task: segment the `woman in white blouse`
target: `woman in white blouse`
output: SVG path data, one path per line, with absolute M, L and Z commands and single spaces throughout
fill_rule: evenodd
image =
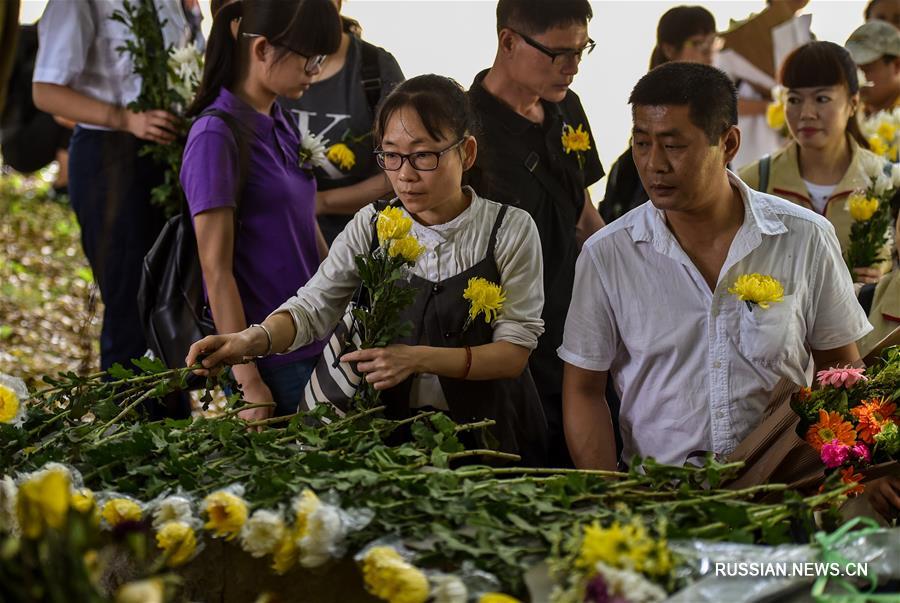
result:
M 527 363 L 543 329 L 541 314 L 543 303 L 541 251 L 537 229 L 527 212 L 484 199 L 469 187 L 461 186 L 463 173 L 473 165 L 478 145 L 471 133 L 473 118 L 465 92 L 453 79 L 426 74 L 407 81 L 386 98 L 376 121 L 377 158 L 398 196 L 394 201 L 413 219 L 412 233 L 426 249 L 411 271 L 410 282 L 418 294 L 403 316 L 414 324 L 412 336 L 387 347 L 362 350 L 345 355 L 342 360 L 358 363 L 358 368 L 381 394 L 389 416 L 403 416 L 426 406 L 446 410 L 457 421 L 496 419 L 493 435 L 499 440 L 501 449 L 521 455 L 523 464 L 541 465 L 546 459 L 546 423 Z M 186 360 L 190 366 L 205 352 L 204 367 L 246 362 L 248 358 L 291 350 L 328 335 L 334 328 L 360 282 L 354 258 L 372 248 L 375 205 L 364 208 L 336 239 L 329 254 L 311 280 L 261 324 L 234 334 L 207 337 L 193 345 Z M 469 278 L 481 277 L 501 286 L 506 296 L 499 317 L 490 325 L 479 319 L 465 327 L 470 303 L 462 297 Z

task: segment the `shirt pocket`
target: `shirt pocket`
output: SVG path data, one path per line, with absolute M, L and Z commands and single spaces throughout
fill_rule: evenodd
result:
M 771 303 L 767 309 L 752 303 L 752 311 L 746 302 L 740 304 L 740 347 L 742 355 L 754 362 L 765 365 L 771 365 L 783 362 L 789 358 L 797 357 L 803 345 L 800 324 L 801 318 L 798 305 L 798 298 L 793 294 L 784 296 L 781 302 Z

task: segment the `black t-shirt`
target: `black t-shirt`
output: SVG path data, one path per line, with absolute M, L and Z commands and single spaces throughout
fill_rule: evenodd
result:
M 373 153 L 374 147 L 372 136 L 374 112 L 370 106 L 362 84 L 362 44 L 368 44 L 356 36 L 352 36 L 343 68 L 331 77 L 314 84 L 297 100 L 280 98 L 279 103 L 295 117 L 301 132 L 309 131 L 326 139 L 329 147 L 340 142 L 346 144 L 355 156 L 355 164 L 350 168 L 332 163 L 322 168 L 315 168 L 318 190 L 326 190 L 352 185 L 371 177 L 379 171 Z M 404 79 L 403 73 L 392 54 L 381 48 L 374 46 L 377 56 L 382 98 Z M 320 216 L 319 223 L 329 244 L 351 219 L 351 215 Z
M 545 330 L 531 359 L 530 366 L 541 396 L 558 394 L 561 390 L 562 364 L 555 351 L 561 345 L 566 316 L 572 293 L 577 255 L 576 226 L 584 206 L 586 188 L 603 177 L 604 173 L 584 110 L 577 95 L 570 89 L 561 103 L 542 102 L 545 116 L 543 124 L 536 124 L 518 114 L 486 90 L 481 83 L 486 74 L 487 69 L 477 75 L 469 91 L 469 98 L 480 123 L 477 134 L 478 152 L 475 165 L 467 174 L 467 181 L 483 197 L 522 208 L 532 216 L 539 230 L 543 253 L 545 303 L 542 317 L 545 322 Z M 580 126 L 590 134 L 591 148 L 581 153 L 581 163 L 576 152 L 566 153 L 562 143 L 562 134 L 566 125 L 576 129 Z

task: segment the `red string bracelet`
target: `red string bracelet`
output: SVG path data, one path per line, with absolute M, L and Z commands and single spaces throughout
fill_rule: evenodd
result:
M 470 346 L 465 346 L 466 358 L 466 362 L 465 371 L 462 377 L 463 381 L 467 378 L 469 374 L 471 369 L 472 359 L 472 354 Z

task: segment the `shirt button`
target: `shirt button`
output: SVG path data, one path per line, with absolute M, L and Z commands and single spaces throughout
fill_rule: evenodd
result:
M 720 419 L 724 419 L 725 415 L 724 411 L 720 410 L 718 412 L 717 410 L 716 416 Z
M 718 369 L 719 368 L 721 367 L 721 363 L 719 361 L 715 361 L 713 364 L 713 367 Z
M 438 279 L 438 274 L 436 273 L 431 273 L 429 276 L 430 280 L 435 281 Z
M 435 259 L 437 256 L 436 252 L 431 252 L 429 255 L 430 258 Z

